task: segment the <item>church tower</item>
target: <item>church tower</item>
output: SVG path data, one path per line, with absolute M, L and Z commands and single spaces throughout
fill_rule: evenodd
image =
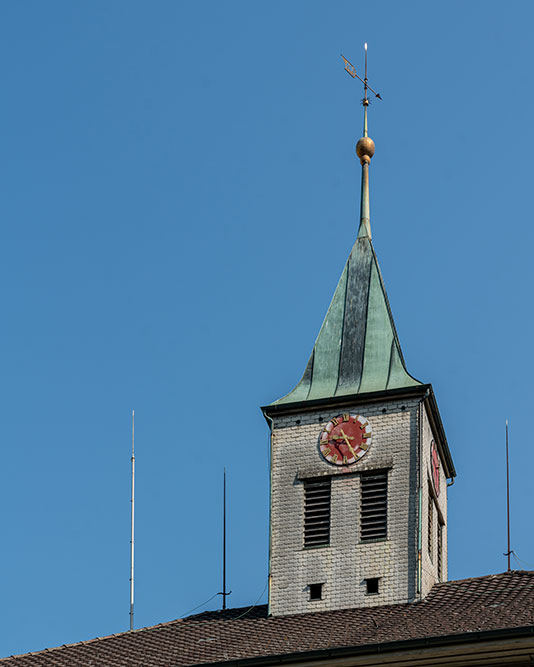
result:
M 376 147 L 367 132 L 367 75 L 365 71 L 364 132 L 356 147 L 362 170 L 360 222 L 357 235 L 301 380 L 289 394 L 262 409 L 271 429 L 270 550 L 269 613 L 274 616 L 307 612 L 412 602 L 424 597 L 435 582 L 447 580 L 447 488 L 456 474 L 432 387 L 415 379 L 407 370 L 371 237 L 369 194 L 369 166 Z M 348 73 L 357 76 L 349 62 L 345 62 Z

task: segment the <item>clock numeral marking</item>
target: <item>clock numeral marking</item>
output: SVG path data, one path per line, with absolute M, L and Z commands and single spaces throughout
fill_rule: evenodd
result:
M 330 448 L 326 448 L 322 450 L 324 455 L 327 456 L 329 456 L 331 454 L 331 450 Z
M 366 443 L 362 442 L 360 446 L 360 449 L 367 451 L 369 447 L 370 446 Z
M 333 418 L 332 420 L 331 418 L 331 423 L 335 426 L 337 426 L 339 424 L 339 420 L 337 418 Z
M 350 418 L 350 415 L 348 413 L 344 413 L 343 416 L 343 422 L 348 422 Z
M 338 454 L 334 454 L 332 457 L 332 460 L 334 463 L 337 462 L 338 458 Z
M 348 463 L 348 460 L 347 456 L 343 456 L 343 463 L 346 464 Z

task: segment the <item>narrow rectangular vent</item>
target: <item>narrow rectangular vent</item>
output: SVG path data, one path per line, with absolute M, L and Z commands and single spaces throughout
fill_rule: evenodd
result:
M 304 482 L 305 501 L 304 524 L 304 546 L 308 547 L 329 545 L 330 539 L 330 512 L 331 490 L 331 478 L 327 478 L 318 480 L 308 480 Z
M 443 542 L 443 524 L 439 523 L 438 525 L 437 546 L 437 569 L 438 581 L 442 581 L 443 571 L 443 562 L 442 560 L 443 556 L 442 552 Z
M 379 578 L 367 578 L 369 579 L 365 579 L 366 585 L 366 594 L 369 595 L 375 595 L 379 594 Z
M 428 513 L 428 550 L 429 556 L 431 561 L 433 561 L 433 510 L 433 499 L 429 488 Z
M 322 600 L 322 593 L 323 585 L 322 583 L 320 584 L 310 584 L 309 587 L 309 597 L 310 601 L 321 600 Z
M 381 472 L 365 473 L 361 475 L 361 540 L 384 538 L 387 537 L 387 471 Z

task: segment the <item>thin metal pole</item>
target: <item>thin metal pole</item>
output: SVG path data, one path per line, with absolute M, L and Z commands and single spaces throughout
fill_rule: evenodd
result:
M 222 584 L 222 610 L 226 609 L 226 468 L 224 468 L 223 483 L 223 570 L 222 575 L 223 579 Z
M 511 553 L 510 530 L 510 514 L 509 473 L 509 445 L 508 424 L 508 420 L 506 420 L 506 465 L 507 487 L 507 555 L 507 568 L 509 573 L 511 570 L 511 566 L 510 559 Z
M 367 44 L 366 42 L 364 46 L 365 50 L 365 65 L 364 86 L 364 105 L 366 106 L 367 101 L 368 97 L 367 92 L 368 87 L 367 66 Z
M 132 444 L 131 467 L 131 529 L 130 552 L 130 610 L 129 614 L 130 620 L 130 631 L 134 629 L 134 519 L 135 497 L 135 466 L 134 443 L 135 436 L 134 425 L 134 410 L 132 410 Z

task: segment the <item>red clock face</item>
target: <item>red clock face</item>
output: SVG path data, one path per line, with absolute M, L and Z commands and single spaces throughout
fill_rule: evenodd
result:
M 439 457 L 434 441 L 432 441 L 431 446 L 431 466 L 434 489 L 437 496 L 439 496 L 440 488 L 440 464 Z
M 345 413 L 331 419 L 322 431 L 319 444 L 321 453 L 326 460 L 335 465 L 351 465 L 360 460 L 368 450 L 371 444 L 371 427 L 366 418 L 353 414 Z

